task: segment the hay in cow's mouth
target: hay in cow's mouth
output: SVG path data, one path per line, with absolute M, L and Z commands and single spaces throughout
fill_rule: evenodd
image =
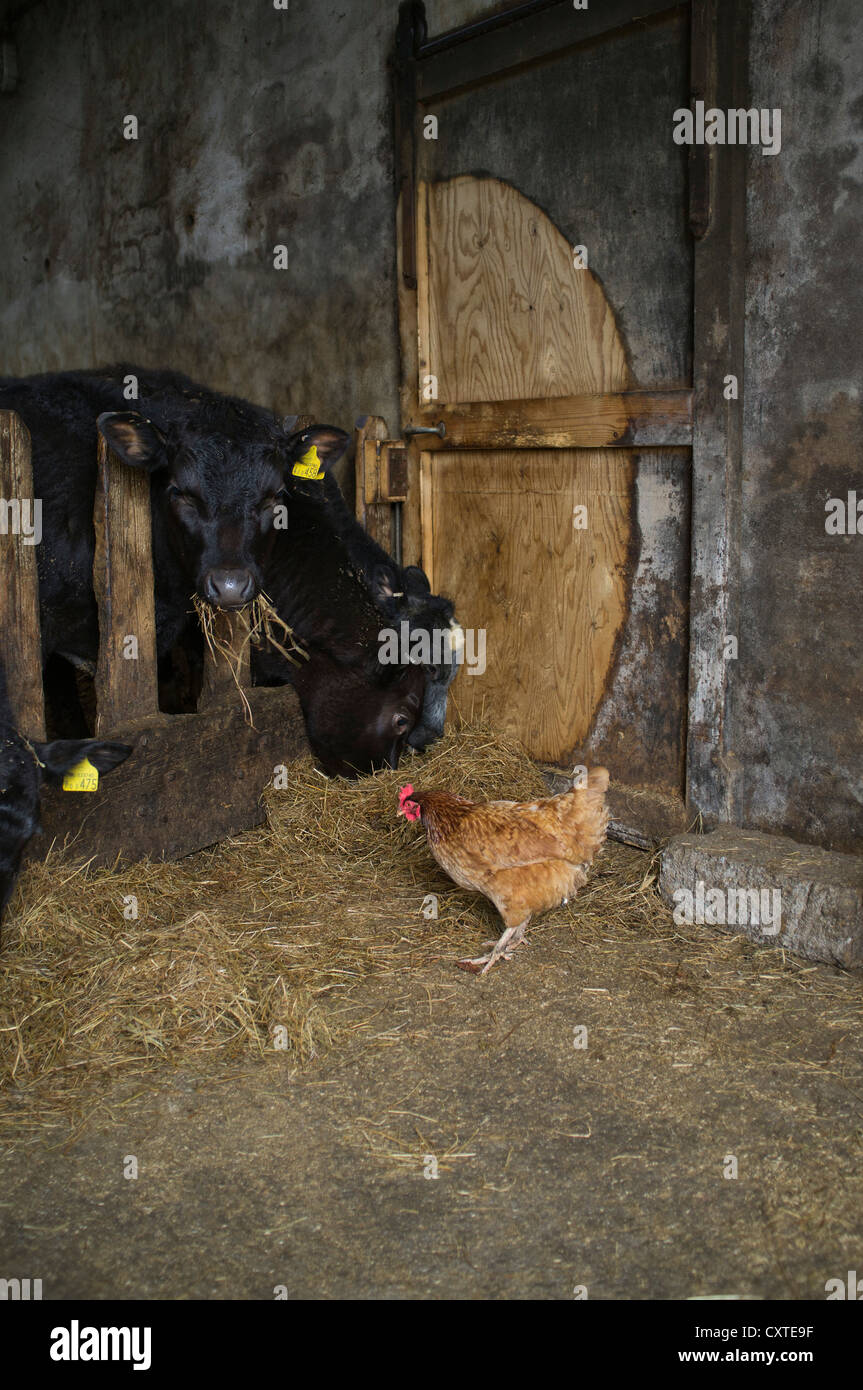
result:
M 261 591 L 252 603 L 240 609 L 230 611 L 233 640 L 219 629 L 219 617 L 224 611 L 215 609 L 196 594 L 191 597 L 207 647 L 214 658 L 221 658 L 227 663 L 243 704 L 244 717 L 249 727 L 254 727 L 251 707 L 243 689 L 240 674 L 249 649 L 267 643 L 294 665 L 309 659 L 308 654 L 297 641 L 294 632 L 280 616 L 267 595 Z

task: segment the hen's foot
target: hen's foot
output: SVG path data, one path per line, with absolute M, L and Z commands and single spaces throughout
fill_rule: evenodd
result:
M 528 919 L 515 927 L 507 928 L 495 944 L 492 951 L 481 957 L 461 960 L 457 962 L 460 968 L 471 973 L 477 973 L 486 974 L 499 959 L 510 960 L 513 949 L 521 944 L 526 944 L 524 936 L 528 923 Z

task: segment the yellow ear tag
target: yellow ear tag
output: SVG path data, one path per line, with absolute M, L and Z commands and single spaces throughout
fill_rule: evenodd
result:
M 312 445 L 299 461 L 295 463 L 292 469 L 292 475 L 313 480 L 321 480 L 324 476 L 324 471 L 317 452 L 316 446 Z
M 64 791 L 76 791 L 90 792 L 98 790 L 99 776 L 98 771 L 86 757 L 83 760 L 67 771 L 63 778 L 62 787 Z

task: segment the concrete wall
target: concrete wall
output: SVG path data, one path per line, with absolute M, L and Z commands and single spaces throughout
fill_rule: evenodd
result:
M 386 60 L 395 26 L 397 0 L 292 0 L 286 13 L 264 0 L 212 0 L 205 6 L 170 0 L 135 7 L 122 0 L 25 0 L 11 9 L 20 73 L 18 91 L 0 99 L 0 371 L 21 372 L 94 364 L 127 355 L 148 364 L 167 364 L 286 412 L 308 412 L 347 426 L 363 411 L 398 420 L 392 177 Z M 750 158 L 740 653 L 728 712 L 747 823 L 838 848 L 859 850 L 863 783 L 863 607 L 860 600 L 863 538 L 826 536 L 824 500 L 863 486 L 860 392 L 863 340 L 859 284 L 863 135 L 863 13 L 857 0 L 754 0 L 750 66 L 753 105 L 783 108 L 783 153 Z M 427 6 L 431 33 L 486 12 L 482 3 L 435 0 Z M 289 246 L 289 270 L 272 269 L 272 247 L 279 241 Z M 130 112 L 141 121 L 138 142 L 122 139 L 122 120 Z
M 397 0 L 292 0 L 287 12 L 275 10 L 270 0 L 209 0 L 204 6 L 177 0 L 130 6 L 126 0 L 38 1 L 9 7 L 9 27 L 18 49 L 19 89 L 0 99 L 0 370 L 14 374 L 130 358 L 148 365 L 170 364 L 216 387 L 233 390 L 283 412 L 309 413 L 349 427 L 358 413 L 377 413 L 398 424 L 391 140 L 386 65 L 397 17 Z M 436 7 L 447 27 L 482 7 L 450 2 Z M 272 248 L 279 242 L 289 247 L 289 270 L 274 270 Z M 123 118 L 131 113 L 139 119 L 139 140 L 123 139 Z
M 824 501 L 856 489 L 863 499 L 863 296 L 861 290 L 863 199 L 863 9 L 857 0 L 759 0 L 754 7 L 750 71 L 752 106 L 783 108 L 783 147 L 776 158 L 753 152 L 749 162 L 747 230 L 748 244 L 740 656 L 732 689 L 732 744 L 742 764 L 743 820 L 756 828 L 782 830 L 834 849 L 861 850 L 863 840 L 863 536 L 826 535 Z

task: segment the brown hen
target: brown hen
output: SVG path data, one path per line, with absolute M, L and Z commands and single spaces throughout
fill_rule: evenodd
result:
M 566 902 L 585 881 L 587 869 L 605 841 L 608 819 L 605 796 L 610 777 L 605 767 L 592 768 L 585 783 L 559 795 L 526 803 L 506 801 L 477 802 L 444 791 L 415 792 L 410 784 L 399 791 L 399 812 L 409 820 L 422 820 L 430 849 L 439 865 L 459 886 L 483 893 L 498 909 L 506 928 L 488 955 L 458 962 L 463 968 L 486 973 L 500 958 L 509 959 L 512 949 L 521 943 L 532 915 Z

